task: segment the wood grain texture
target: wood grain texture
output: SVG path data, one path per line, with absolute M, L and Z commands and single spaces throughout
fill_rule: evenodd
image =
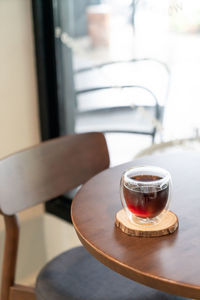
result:
M 3 263 L 2 270 L 2 274 L 1 295 L 1 300 L 9 300 L 10 286 L 14 285 L 16 266 L 17 258 L 17 254 L 19 238 L 19 227 L 18 220 L 16 216 L 4 216 L 5 228 L 6 235 L 4 249 Z
M 6 232 L 2 277 L 1 300 L 35 300 L 34 290 L 28 287 L 19 286 L 15 285 L 15 274 L 18 246 L 19 228 L 17 220 L 16 213 L 39 203 L 46 201 L 62 194 L 84 183 L 94 175 L 108 167 L 109 163 L 109 158 L 108 151 L 104 135 L 100 133 L 86 133 L 84 134 L 77 134 L 55 139 L 14 154 L 0 161 L 0 212 L 4 217 Z
M 77 134 L 55 139 L 47 142 L 42 143 L 36 146 L 14 154 L 0 161 L 0 208 L 4 214 L 11 215 L 17 212 L 58 196 L 76 187 L 85 182 L 94 175 L 108 167 L 109 163 L 109 157 L 104 135 L 98 132 L 94 133 Z
M 166 154 L 151 156 L 147 156 L 105 171 L 94 177 L 83 186 L 73 201 L 72 210 L 72 216 L 74 225 L 78 235 L 82 243 L 96 258 L 113 270 L 131 279 L 152 287 L 174 294 L 191 298 L 200 299 L 200 237 L 199 233 L 200 223 L 200 186 L 199 182 L 200 174 L 200 153 L 196 152 L 185 152 L 182 153 Z M 155 238 L 131 237 L 123 233 L 114 223 L 116 213 L 122 208 L 120 200 L 120 179 L 122 174 L 126 169 L 140 165 L 155 165 L 166 169 L 171 173 L 173 184 L 173 190 L 170 208 L 178 217 L 179 221 L 179 229 L 173 234 Z
M 130 235 L 130 236 L 145 237 L 158 237 L 174 233 L 177 230 L 178 226 L 178 219 L 176 215 L 172 212 L 168 211 L 166 213 L 158 224 L 143 225 L 139 225 L 131 222 L 130 221 L 127 216 L 124 209 L 121 209 L 118 213 L 117 211 L 115 222 L 116 226 L 120 228 L 124 233 Z

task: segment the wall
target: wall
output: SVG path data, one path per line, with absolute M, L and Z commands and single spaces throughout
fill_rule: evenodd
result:
M 18 150 L 38 143 L 40 139 L 38 114 L 37 91 L 35 64 L 33 33 L 31 10 L 31 0 L 0 0 L 0 158 Z
M 36 144 L 40 141 L 37 98 L 37 88 L 36 79 L 33 36 L 31 16 L 31 4 L 30 0 L 0 0 L 0 158 L 22 148 Z M 80 244 L 72 226 L 61 220 L 53 216 L 43 213 L 43 206 L 40 205 L 20 213 L 19 216 L 21 226 L 18 258 L 17 263 L 16 283 L 30 285 L 34 284 L 36 276 L 41 268 L 47 261 L 61 252 L 67 249 Z M 3 255 L 3 249 L 5 236 L 2 216 L 0 218 L 0 286 L 1 284 L 1 271 Z
M 34 48 L 33 33 L 31 10 L 31 0 L 0 0 L 0 158 L 26 147 L 39 143 L 40 139 L 39 129 L 37 89 Z M 29 252 L 24 253 L 28 246 L 32 248 L 32 254 L 37 252 L 38 242 L 34 244 L 32 238 L 27 246 L 27 238 L 26 227 L 33 230 L 29 233 L 29 238 L 39 226 L 41 234 L 43 233 L 43 228 L 38 220 L 41 216 L 43 209 L 40 205 L 34 212 L 32 209 L 27 218 L 27 213 L 23 213 L 20 217 L 22 224 L 22 233 L 20 236 L 20 247 L 24 249 L 18 259 L 17 276 L 18 280 L 26 278 L 39 269 L 45 259 L 45 247 L 40 247 L 40 255 L 34 256 L 31 260 L 32 264 L 26 264 L 27 261 L 30 261 Z M 4 240 L 3 219 L 0 217 L 0 270 L 1 270 Z

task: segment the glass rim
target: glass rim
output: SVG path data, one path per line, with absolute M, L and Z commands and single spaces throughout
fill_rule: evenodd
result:
M 125 181 L 131 183 L 135 185 L 139 185 L 140 186 L 141 184 L 145 186 L 156 186 L 154 185 L 159 184 L 161 185 L 166 183 L 166 182 L 170 181 L 171 177 L 170 173 L 166 169 L 159 167 L 151 165 L 143 165 L 139 166 L 135 166 L 130 168 L 123 172 L 123 176 Z M 131 178 L 126 174 L 132 170 L 137 169 L 144 169 L 146 168 L 151 168 L 151 169 L 159 172 L 159 171 L 163 174 L 162 177 L 162 178 L 156 180 L 148 181 L 136 180 L 132 178 Z

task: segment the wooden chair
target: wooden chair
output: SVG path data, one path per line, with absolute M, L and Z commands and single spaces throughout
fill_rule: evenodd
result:
M 103 134 L 99 133 L 87 133 L 68 136 L 49 141 L 12 155 L 0 161 L 0 207 L 5 223 L 6 234 L 2 276 L 1 300 L 33 300 L 37 299 L 60 300 L 82 300 L 92 300 L 97 299 L 102 300 L 159 299 L 178 299 L 178 297 L 172 296 L 138 284 L 114 272 L 107 268 L 95 259 L 82 247 L 77 247 L 63 253 L 51 261 L 43 268 L 38 277 L 35 289 L 15 284 L 15 273 L 19 234 L 19 226 L 16 214 L 21 211 L 58 196 L 80 185 L 96 174 L 109 166 L 109 157 L 106 143 Z
M 26 299 L 35 299 L 34 291 L 31 288 L 15 285 L 15 272 L 19 233 L 19 226 L 16 213 L 32 206 L 43 202 L 58 196 L 80 185 L 96 174 L 109 166 L 109 158 L 106 144 L 104 136 L 100 133 L 89 133 L 87 134 L 73 135 L 52 140 L 26 150 L 19 152 L 0 161 L 0 207 L 5 221 L 6 237 L 3 263 L 2 280 L 1 300 Z

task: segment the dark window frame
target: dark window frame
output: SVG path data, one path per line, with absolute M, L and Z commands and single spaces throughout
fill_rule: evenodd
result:
M 32 9 L 33 25 L 35 46 L 36 68 L 38 90 L 39 110 L 40 123 L 41 137 L 43 141 L 60 136 L 59 107 L 58 100 L 59 102 L 59 96 L 57 76 L 59 65 L 56 64 L 56 55 L 55 32 L 55 24 L 53 0 L 32 0 Z M 71 217 L 70 212 L 72 199 L 67 197 L 66 195 L 61 195 L 60 197 L 50 200 L 44 205 L 47 212 L 55 215 L 71 223 Z
M 46 140 L 52 138 L 58 137 L 60 132 L 59 127 L 58 100 L 57 78 L 56 63 L 56 55 L 54 33 L 53 5 L 52 0 L 32 0 L 32 8 L 33 22 L 35 45 L 36 64 L 38 88 L 39 104 L 40 123 L 42 140 Z

